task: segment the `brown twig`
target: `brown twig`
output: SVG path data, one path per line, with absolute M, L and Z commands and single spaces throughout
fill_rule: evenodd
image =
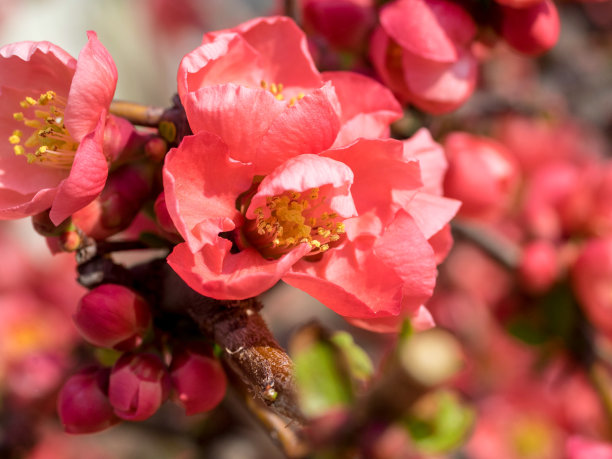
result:
M 126 101 L 115 100 L 111 103 L 110 112 L 115 115 L 129 120 L 133 124 L 143 126 L 157 127 L 159 123 L 162 119 L 165 109 L 160 107 L 148 106 Z
M 284 0 L 283 5 L 284 3 L 284 14 L 292 19 L 297 22 L 296 4 L 295 0 Z
M 502 235 L 482 225 L 456 221 L 452 223 L 453 233 L 460 238 L 468 240 L 475 244 L 498 262 L 508 269 L 513 270 L 517 269 L 521 256 L 521 248 Z

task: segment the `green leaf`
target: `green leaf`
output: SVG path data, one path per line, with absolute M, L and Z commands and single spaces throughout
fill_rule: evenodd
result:
M 353 398 L 350 381 L 341 371 L 338 365 L 336 351 L 333 346 L 324 341 L 314 341 L 308 346 L 299 350 L 294 356 L 295 373 L 301 407 L 305 414 L 309 417 L 316 417 L 324 414 L 331 409 L 348 405 Z
M 373 365 L 367 353 L 354 342 L 353 338 L 349 333 L 342 331 L 333 334 L 331 338 L 331 342 L 336 345 L 343 354 L 349 366 L 349 370 L 352 377 L 360 381 L 366 382 L 370 379 L 374 371 Z
M 428 394 L 425 398 L 418 402 L 414 412 L 405 420 L 405 424 L 408 429 L 415 444 L 418 448 L 427 453 L 443 453 L 458 448 L 466 439 L 471 429 L 475 419 L 475 414 L 473 409 L 461 402 L 457 395 L 446 390 Z

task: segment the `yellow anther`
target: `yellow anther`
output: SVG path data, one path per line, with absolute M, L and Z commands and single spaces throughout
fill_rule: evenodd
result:
M 29 105 L 31 106 L 36 105 L 37 101 L 33 98 L 29 96 L 25 98 L 25 102 Z
M 278 86 L 274 83 L 273 82 L 270 86 L 270 91 L 275 95 L 279 92 L 278 90 Z
M 300 92 L 297 97 L 299 101 L 300 100 L 303 99 L 305 96 L 306 95 L 302 92 Z
M 340 222 L 336 224 L 336 228 L 335 232 L 338 234 L 341 234 L 345 232 L 345 227 L 344 223 Z
M 328 244 L 324 244 L 320 246 L 319 250 L 323 252 L 324 251 L 325 251 L 329 249 L 329 245 Z
M 280 82 L 277 86 L 278 90 L 279 93 L 283 91 L 284 85 L 281 83 Z
M 43 126 L 41 124 L 39 121 L 35 120 L 26 119 L 25 121 L 24 119 L 24 124 L 29 127 L 39 129 Z
M 49 112 L 41 110 L 35 110 L 35 115 L 38 119 L 39 118 L 49 121 L 48 118 L 50 114 Z M 55 119 L 51 118 L 49 119 L 53 120 Z
M 19 145 L 15 145 L 14 148 L 14 153 L 17 155 L 23 155 L 25 152 L 25 150 L 23 146 Z
M 298 192 L 294 191 L 290 191 L 289 194 L 292 200 L 295 200 L 297 199 L 302 195 Z
M 12 144 L 18 144 L 22 141 L 21 140 L 20 136 L 16 135 L 11 135 L 9 138 L 9 142 Z
M 40 156 L 44 154 L 48 149 L 48 147 L 44 145 L 38 148 L 35 154 L 36 156 Z
M 318 197 L 319 192 L 319 188 L 313 188 L 311 191 L 310 195 L 310 199 L 313 200 L 317 199 Z
M 294 106 L 296 102 L 296 98 L 294 97 L 292 97 L 289 101 L 289 107 L 290 107 Z
M 24 120 L 24 116 L 22 112 L 17 112 L 13 113 L 13 119 L 18 121 L 22 121 Z
M 341 237 L 337 234 L 331 234 L 329 238 L 331 242 L 334 242 L 339 240 L 340 238 Z
M 309 243 L 313 246 L 318 249 L 319 247 L 320 249 L 321 245 L 320 241 L 314 239 Z
M 279 93 L 280 94 L 276 94 L 275 97 L 277 100 L 282 101 L 284 100 L 284 95 Z
M 261 79 L 260 85 L 264 90 L 267 89 L 268 85 L 267 85 L 266 81 L 262 80 Z

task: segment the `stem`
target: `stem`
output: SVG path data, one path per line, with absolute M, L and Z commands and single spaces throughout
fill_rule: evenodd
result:
M 115 115 L 126 119 L 132 123 L 132 124 L 144 126 L 157 127 L 162 118 L 165 109 L 160 107 L 142 105 L 137 103 L 125 101 L 115 100 L 111 103 L 110 112 Z
M 457 236 L 472 242 L 509 270 L 513 270 L 517 269 L 521 256 L 521 249 L 514 243 L 497 232 L 491 229 L 481 225 L 454 221 L 452 224 L 453 233 Z
M 295 1 L 296 0 L 284 0 L 284 14 L 292 19 L 297 22 L 296 6 Z

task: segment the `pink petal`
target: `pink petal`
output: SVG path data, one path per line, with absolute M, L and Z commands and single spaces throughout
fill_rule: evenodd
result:
M 404 320 L 409 317 L 411 325 L 415 330 L 420 331 L 429 329 L 435 326 L 435 322 L 429 311 L 425 306 L 419 306 L 416 311 L 408 314 L 402 314 L 398 316 L 383 318 L 372 318 L 358 319 L 350 318 L 346 320 L 354 326 L 366 329 L 370 331 L 381 333 L 398 333 Z
M 0 220 L 18 219 L 37 214 L 49 208 L 53 201 L 57 192 L 56 188 L 38 190 L 35 194 L 23 195 L 12 190 L 6 189 L 0 189 Z
M 340 126 L 337 101 L 334 91 L 330 83 L 326 83 L 323 87 L 312 91 L 294 105 L 289 107 L 276 117 L 258 147 L 255 162 L 256 173 L 263 174 L 267 173 L 288 159 L 303 154 L 316 154 L 329 148 L 333 143 L 338 133 Z
M 404 156 L 405 160 L 417 159 L 419 161 L 423 186 L 420 190 L 433 194 L 441 195 L 443 192 L 443 181 L 448 165 L 443 147 L 432 139 L 431 135 L 426 128 L 421 128 L 409 139 L 402 141 L 404 148 Z
M 239 195 L 248 190 L 251 185 L 253 176 L 250 167 L 229 159 L 227 146 L 216 135 L 206 132 L 201 132 L 193 136 L 185 137 L 179 146 L 171 150 L 166 157 L 163 174 L 165 197 L 168 211 L 177 229 L 187 242 L 192 251 L 200 250 L 203 245 L 215 243 L 220 232 L 232 230 L 243 218 L 236 208 L 236 201 Z
M 422 192 L 416 194 L 409 204 L 407 210 L 413 218 L 420 230 L 425 236 L 428 239 L 443 228 L 454 217 L 461 206 L 461 202 L 456 200 Z
M 52 90 L 65 97 L 68 93 L 71 81 L 77 64 L 76 60 L 63 50 L 49 42 L 19 42 L 3 46 L 0 50 L 0 86 L 7 86 L 17 88 L 22 88 L 32 97 L 38 97 L 40 93 Z M 16 107 L 15 110 L 8 109 L 14 111 L 19 111 L 20 107 Z
M 258 88 L 263 78 L 263 74 L 261 58 L 255 49 L 250 46 L 245 39 L 238 34 L 226 32 L 218 34 L 185 56 L 181 61 L 178 72 L 178 92 L 184 105 L 187 94 L 202 88 L 231 82 L 235 84 Z
M 471 17 L 460 6 L 445 0 L 397 0 L 386 5 L 380 12 L 380 21 L 387 34 L 405 50 L 424 59 L 442 62 L 453 62 L 458 59 L 459 47 L 468 44 L 474 36 L 476 31 L 475 25 Z
M 440 63 L 421 58 L 408 52 L 403 52 L 402 61 L 406 85 L 412 94 L 410 100 L 416 106 L 433 114 L 441 114 L 454 110 L 464 103 L 474 90 L 478 71 L 478 63 L 474 56 L 468 51 L 460 50 L 458 61 L 451 63 Z
M 288 109 L 287 103 L 277 100 L 270 92 L 259 89 L 253 89 L 231 83 L 218 86 L 207 87 L 186 95 L 184 100 L 185 108 L 191 128 L 193 132 L 206 131 L 212 132 L 221 137 L 229 149 L 231 158 L 247 163 L 255 161 L 255 152 L 274 121 L 282 112 Z
M 295 264 L 289 273 L 283 276 L 282 280 L 293 286 L 306 292 L 340 315 L 347 317 L 366 318 L 371 317 L 397 315 L 400 311 L 402 296 L 402 282 L 399 276 L 374 255 L 372 248 L 375 239 L 371 237 L 363 237 L 354 243 L 349 243 L 326 252 L 322 259 L 316 262 L 300 261 Z
M 268 83 L 281 83 L 287 87 L 306 88 L 319 87 L 323 84 L 320 75 L 310 55 L 306 38 L 303 32 L 292 20 L 285 16 L 274 16 L 263 18 L 257 18 L 242 24 L 234 29 L 242 34 L 249 44 L 259 53 Z
M 342 127 L 335 144 L 344 145 L 360 137 L 369 138 L 377 138 L 387 132 L 390 123 L 400 118 L 403 113 L 400 105 L 388 89 L 370 78 L 351 72 L 326 72 L 322 74 L 324 81 L 331 81 L 334 86 L 342 111 L 341 119 Z M 358 93 L 361 97 L 354 97 Z
M 46 167 L 39 164 L 28 164 L 25 157 L 15 155 L 13 145 L 8 142 L 8 139 L 16 129 L 23 131 L 26 137 L 29 135 L 29 129 L 24 126 L 22 122 L 15 121 L 11 113 L 22 110 L 18 103 L 30 94 L 26 92 L 4 87 L 0 89 L 0 97 L 2 101 L 2 106 L 9 110 L 0 110 L 0 187 L 10 190 L 19 194 L 24 204 L 39 190 L 57 187 L 61 181 L 68 176 L 68 171 Z M 12 200 L 12 206 L 17 205 L 16 201 Z M 15 199 L 18 195 L 12 195 Z
M 81 51 L 78 60 L 75 72 L 70 89 L 65 115 L 65 125 L 72 137 L 79 142 L 89 133 L 95 130 L 102 111 L 108 109 L 113 98 L 117 81 L 117 70 L 112 58 L 106 49 L 98 40 L 95 32 L 90 31 L 87 33 L 89 41 Z
M 401 142 L 392 139 L 382 140 L 360 139 L 346 147 L 329 150 L 324 155 L 346 164 L 350 167 L 356 177 L 351 190 L 359 216 L 370 211 L 374 211 L 384 224 L 388 223 L 394 216 L 398 209 L 405 208 L 421 186 L 420 171 L 418 162 L 414 161 L 407 162 L 403 160 L 403 148 Z
M 236 254 L 229 253 L 232 243 L 219 237 L 214 245 L 206 245 L 198 253 L 192 253 L 186 243 L 178 244 L 166 260 L 174 270 L 190 287 L 203 295 L 217 299 L 230 300 L 251 298 L 273 287 L 294 263 L 311 250 L 307 244 L 301 244 L 293 250 L 276 260 L 265 260 L 255 249 L 249 248 Z
M 107 114 L 104 109 L 99 117 L 99 121 L 94 131 L 83 138 L 75 154 L 74 161 L 68 177 L 59 184 L 57 195 L 53 202 L 50 213 L 50 220 L 57 225 L 78 210 L 84 207 L 96 198 L 104 187 L 108 173 L 108 163 L 103 151 L 104 124 Z
M 436 233 L 428 239 L 428 241 L 432 247 L 435 253 L 436 259 L 436 264 L 442 263 L 450 251 L 453 245 L 453 239 L 450 224 L 446 224 L 440 231 Z
M 331 189 L 325 191 L 325 203 L 333 211 L 344 217 L 352 217 L 357 213 L 349 190 L 353 181 L 353 174 L 348 166 L 340 162 L 315 155 L 301 155 L 287 161 L 263 179 L 256 193 L 253 197 L 246 213 L 248 219 L 257 218 L 253 210 L 259 207 L 266 208 L 266 198 L 279 195 L 286 191 L 293 191 L 302 192 L 310 189 L 327 187 L 331 185 Z

